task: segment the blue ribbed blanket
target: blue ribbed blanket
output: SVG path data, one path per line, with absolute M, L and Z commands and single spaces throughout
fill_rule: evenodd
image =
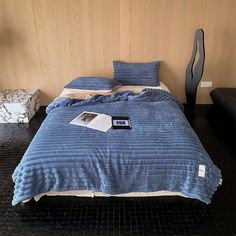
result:
M 220 170 L 215 166 L 187 121 L 177 100 L 167 92 L 160 90 L 145 90 L 141 93 L 123 92 L 105 96 L 97 95 L 88 100 L 83 100 L 60 98 L 51 103 L 47 109 L 48 115 L 41 126 L 14 172 L 12 177 L 15 184 L 14 194 L 12 204 L 15 205 L 38 194 L 53 191 L 82 190 L 90 190 L 112 194 L 118 194 L 132 192 L 151 192 L 163 190 L 180 192 L 187 197 L 198 199 L 209 204 L 212 196 L 219 184 L 221 176 Z M 69 124 L 69 122 L 84 111 L 103 113 L 113 116 L 125 115 L 131 118 L 132 130 L 119 130 L 111 129 L 106 133 L 84 127 Z

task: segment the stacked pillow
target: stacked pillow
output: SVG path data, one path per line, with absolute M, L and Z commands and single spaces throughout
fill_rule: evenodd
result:
M 128 85 L 151 86 L 160 86 L 159 75 L 159 69 L 160 61 L 157 61 L 145 63 L 127 63 L 119 61 L 113 61 L 114 79 L 107 78 L 103 77 L 78 77 L 71 81 L 71 82 L 64 86 L 64 88 L 84 90 L 90 90 L 95 92 L 99 90 L 101 91 L 110 92 L 123 85 Z
M 159 69 L 160 61 L 157 61 L 145 63 L 127 63 L 119 61 L 113 61 L 114 77 L 114 79 L 118 81 L 124 85 L 132 85 L 153 86 L 160 86 L 159 77 Z
M 109 78 L 99 77 L 78 77 L 76 78 L 66 85 L 65 84 L 64 88 L 74 89 L 87 90 L 100 90 L 111 91 L 117 87 L 122 85 L 121 84 L 121 83 L 115 80 Z

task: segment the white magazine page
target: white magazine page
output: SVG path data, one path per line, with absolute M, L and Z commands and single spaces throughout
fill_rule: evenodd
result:
M 111 116 L 103 114 L 100 114 L 94 118 L 89 124 L 88 127 L 98 130 L 105 132 L 106 132 L 112 127 Z
M 70 124 L 79 125 L 79 126 L 83 126 L 94 129 L 99 130 L 105 132 L 109 130 L 112 126 L 111 120 L 111 116 L 108 116 L 108 115 L 85 111 L 82 113 L 70 122 Z

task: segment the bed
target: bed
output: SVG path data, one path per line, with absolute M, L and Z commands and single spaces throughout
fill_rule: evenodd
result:
M 117 84 L 112 79 L 112 88 L 100 88 L 101 79 L 93 83 L 78 88 L 71 83 L 63 89 L 62 94 L 47 107 L 47 116 L 25 153 L 21 161 L 15 170 L 12 177 L 15 184 L 15 188 L 12 203 L 13 205 L 33 199 L 38 200 L 44 195 L 53 196 L 58 195 L 87 196 L 91 197 L 100 196 L 134 197 L 176 195 L 188 198 L 197 199 L 208 204 L 221 181 L 221 172 L 214 164 L 208 155 L 183 114 L 183 106 L 169 91 L 166 85 L 159 81 L 158 84 L 134 85 Z M 84 111 L 103 113 L 112 116 L 126 115 L 130 117 L 132 124 L 132 129 L 128 130 L 109 129 L 106 133 L 84 127 L 72 125 L 68 123 Z M 94 92 L 93 84 L 97 84 Z

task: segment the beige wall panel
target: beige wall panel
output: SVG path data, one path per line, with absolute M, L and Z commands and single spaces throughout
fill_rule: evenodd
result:
M 161 60 L 160 77 L 169 87 L 174 95 L 178 97 L 181 101 L 185 101 L 184 85 L 185 79 L 185 70 L 191 55 L 194 33 L 197 28 L 201 27 L 205 30 L 206 60 L 203 81 L 213 81 L 213 88 L 198 88 L 197 103 L 211 103 L 209 92 L 214 88 L 220 86 L 236 87 L 236 51 L 235 47 L 236 33 L 235 13 L 236 9 L 236 1 L 232 0 L 0 0 L 0 88 L 39 88 L 41 101 L 43 105 L 47 104 L 60 93 L 64 84 L 77 76 L 105 76 L 112 77 L 112 63 L 114 59 L 131 62 L 144 62 L 156 60 Z

